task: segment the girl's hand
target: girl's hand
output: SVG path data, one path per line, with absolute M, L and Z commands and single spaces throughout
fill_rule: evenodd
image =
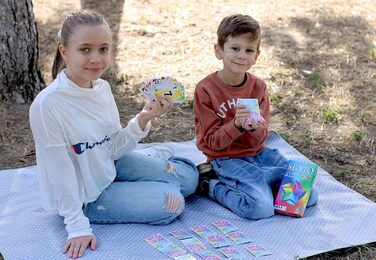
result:
M 64 246 L 63 253 L 68 253 L 69 258 L 77 258 L 82 257 L 87 247 L 90 245 L 91 250 L 95 250 L 97 245 L 97 240 L 95 236 L 93 235 L 88 235 L 90 236 L 85 236 L 75 237 L 68 240 Z
M 156 97 L 157 100 L 153 102 L 146 104 L 144 110 L 146 110 L 146 113 L 148 113 L 152 120 L 153 119 L 163 115 L 169 111 L 173 106 L 173 102 L 171 98 L 172 97 L 164 96 L 162 97 Z
M 173 101 L 171 97 L 165 96 L 163 97 L 156 97 L 157 100 L 151 103 L 147 102 L 142 110 L 139 115 L 139 122 L 140 128 L 144 130 L 146 127 L 147 123 L 151 120 L 164 114 L 173 107 Z

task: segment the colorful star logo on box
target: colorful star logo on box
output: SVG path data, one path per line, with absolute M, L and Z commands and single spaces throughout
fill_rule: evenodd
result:
M 287 183 L 282 186 L 282 201 L 284 201 L 291 205 L 296 205 L 298 202 L 306 193 L 302 188 L 302 186 L 300 182 L 296 182 L 292 183 Z

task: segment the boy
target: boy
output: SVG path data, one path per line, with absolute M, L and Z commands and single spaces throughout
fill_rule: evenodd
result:
M 206 194 L 241 217 L 252 219 L 262 219 L 274 215 L 274 198 L 277 192 L 287 165 L 287 160 L 276 150 L 265 147 L 269 122 L 269 103 L 268 94 L 265 82 L 247 71 L 255 64 L 260 53 L 261 32 L 259 23 L 250 16 L 238 14 L 225 17 L 220 24 L 217 31 L 218 41 L 214 46 L 216 58 L 223 61 L 223 68 L 219 71 L 211 74 L 199 82 L 196 87 L 194 101 L 195 123 L 197 146 L 207 157 L 210 164 L 199 165 L 200 177 L 198 192 L 202 194 Z M 247 120 L 250 112 L 245 105 L 237 104 L 237 98 L 249 98 L 258 99 L 261 116 L 259 120 Z M 317 191 L 313 189 L 307 206 L 315 205 L 317 201 Z

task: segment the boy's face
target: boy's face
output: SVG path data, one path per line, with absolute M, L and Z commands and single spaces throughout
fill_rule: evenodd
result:
M 222 49 L 217 43 L 215 46 L 215 53 L 217 58 L 223 61 L 224 66 L 222 71 L 227 74 L 226 77 L 235 77 L 244 76 L 244 73 L 248 71 L 256 62 L 260 52 L 258 51 L 259 39 L 250 40 L 252 35 L 250 33 L 246 33 L 233 37 L 229 35 Z

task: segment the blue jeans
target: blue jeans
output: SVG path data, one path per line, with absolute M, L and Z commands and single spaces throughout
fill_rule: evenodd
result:
M 122 223 L 144 223 L 160 225 L 168 224 L 181 214 L 185 205 L 184 198 L 195 192 L 198 182 L 198 172 L 193 162 L 187 159 L 178 157 L 173 157 L 166 159 L 150 157 L 136 152 L 133 152 L 125 155 L 115 162 L 117 175 L 113 183 L 103 191 L 96 201 L 89 203 L 84 207 L 83 212 L 89 219 L 91 223 L 101 224 Z
M 218 158 L 211 161 L 213 168 L 218 174 L 218 180 L 211 180 L 209 187 L 209 196 L 241 217 L 252 219 L 260 219 L 270 217 L 274 215 L 274 201 L 276 196 L 284 174 L 286 171 L 288 161 L 281 155 L 277 149 L 264 148 L 262 152 L 255 156 L 251 156 L 235 158 Z M 316 204 L 318 200 L 317 190 L 313 188 L 307 205 L 308 207 Z

